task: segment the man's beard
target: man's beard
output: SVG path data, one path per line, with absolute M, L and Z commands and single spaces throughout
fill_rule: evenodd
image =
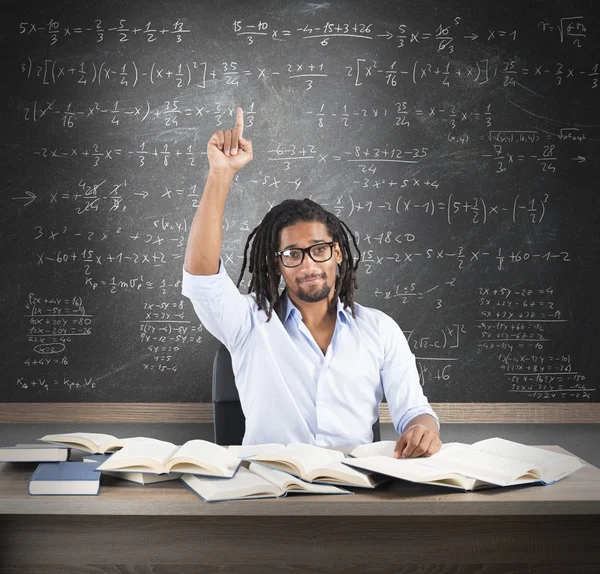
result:
M 321 288 L 315 291 L 307 291 L 303 289 L 301 285 L 299 285 L 298 292 L 297 294 L 299 299 L 305 302 L 318 302 L 323 300 L 327 298 L 331 290 L 331 286 L 325 281 Z M 326 275 L 322 278 L 326 279 Z

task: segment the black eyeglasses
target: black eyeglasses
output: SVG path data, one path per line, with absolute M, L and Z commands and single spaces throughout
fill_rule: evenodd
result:
M 301 265 L 304 259 L 305 254 L 308 253 L 311 259 L 316 262 L 325 262 L 332 258 L 334 242 L 329 242 L 325 243 L 318 243 L 306 248 L 291 248 L 276 252 L 275 255 L 279 257 L 285 267 L 292 268 Z

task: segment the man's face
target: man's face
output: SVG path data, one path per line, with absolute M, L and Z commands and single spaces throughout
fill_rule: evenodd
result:
M 334 246 L 333 255 L 328 261 L 316 262 L 305 252 L 303 262 L 298 266 L 291 268 L 285 267 L 278 257 L 279 269 L 286 283 L 288 294 L 293 300 L 298 299 L 305 302 L 318 302 L 332 297 L 336 278 L 336 267 L 342 260 L 341 250 L 336 242 Z M 312 221 L 310 222 L 299 222 L 284 228 L 280 231 L 279 251 L 294 248 L 305 248 L 316 244 L 332 242 L 332 238 L 328 233 L 326 225 L 320 222 Z

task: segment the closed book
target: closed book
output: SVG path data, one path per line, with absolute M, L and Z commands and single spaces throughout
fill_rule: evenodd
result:
M 84 462 L 41 462 L 29 479 L 28 488 L 30 495 L 98 495 L 100 488 L 100 472 L 96 471 L 96 465 Z
M 58 462 L 69 460 L 70 449 L 68 448 L 51 445 L 29 444 L 18 444 L 14 446 L 0 447 L 0 462 Z

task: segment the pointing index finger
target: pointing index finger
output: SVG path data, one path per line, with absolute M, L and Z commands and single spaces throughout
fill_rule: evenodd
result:
M 241 107 L 237 108 L 236 122 L 235 129 L 239 138 L 243 137 L 244 120 L 243 111 Z

